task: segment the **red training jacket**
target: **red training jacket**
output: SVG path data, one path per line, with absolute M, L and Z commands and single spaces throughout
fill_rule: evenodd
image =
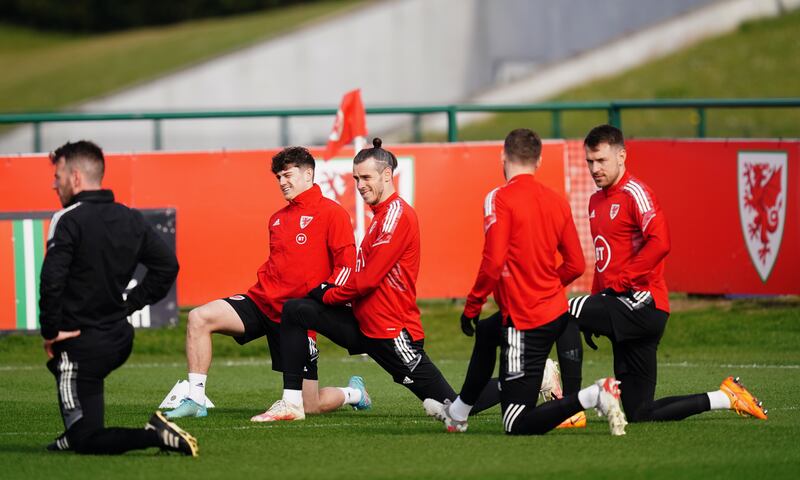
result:
M 644 301 L 651 295 L 658 309 L 669 313 L 668 291 L 664 277 L 665 258 L 670 249 L 670 239 L 666 219 L 651 190 L 644 184 L 626 171 L 617 184 L 594 193 L 589 202 L 589 218 L 595 250 L 596 262 L 592 291 L 593 295 L 609 287 L 618 292 L 632 291 L 636 301 Z
M 522 174 L 513 177 L 507 184 L 493 190 L 486 196 L 484 221 L 485 241 L 482 260 L 476 281 L 468 296 L 464 312 L 469 317 L 478 316 L 489 293 L 493 293 L 506 325 L 509 319 L 517 330 L 529 330 L 551 322 L 568 310 L 564 287 L 580 276 L 585 268 L 584 258 L 569 204 L 555 192 L 536 181 L 532 174 Z M 562 255 L 563 262 L 556 266 L 556 251 Z
M 324 282 L 343 284 L 352 272 L 355 261 L 355 242 L 349 215 L 339 204 L 322 196 L 319 186 L 315 184 L 308 190 L 300 194 L 269 218 L 269 257 L 257 272 L 257 283 L 251 287 L 247 294 L 258 306 L 266 316 L 279 323 L 283 305 L 287 299 L 302 298 L 312 289 Z
M 424 338 L 424 332 L 420 319 L 420 313 L 416 303 L 416 281 L 418 276 L 420 260 L 420 238 L 418 221 L 415 210 L 395 193 L 385 201 L 372 208 L 374 216 L 359 250 L 355 273 L 345 285 L 326 290 L 323 300 L 327 304 L 337 304 L 352 302 L 353 312 L 359 324 L 361 332 L 367 337 L 384 339 L 397 337 L 405 327 L 414 341 Z

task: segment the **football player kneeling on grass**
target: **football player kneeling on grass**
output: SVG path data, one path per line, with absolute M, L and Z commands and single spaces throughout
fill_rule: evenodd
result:
M 155 412 L 144 428 L 105 428 L 104 423 L 104 378 L 125 363 L 132 350 L 134 330 L 127 320 L 128 315 L 165 297 L 178 274 L 178 263 L 174 253 L 145 221 L 141 213 L 115 202 L 113 192 L 101 188 L 105 164 L 102 149 L 89 141 L 80 141 L 61 146 L 50 157 L 55 169 L 54 187 L 64 208 L 53 216 L 47 240 L 47 252 L 41 269 L 40 322 L 48 368 L 56 378 L 59 404 L 65 430 L 47 449 L 55 451 L 70 450 L 84 454 L 120 454 L 130 450 L 152 447 L 198 456 L 198 445 L 195 438 L 164 418 L 161 412 Z M 148 268 L 145 276 L 123 301 L 123 293 L 140 261 Z

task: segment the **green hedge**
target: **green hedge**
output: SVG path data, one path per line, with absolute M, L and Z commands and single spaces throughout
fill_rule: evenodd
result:
M 118 30 L 149 25 L 160 25 L 207 17 L 216 17 L 305 3 L 312 3 L 320 0 L 0 0 L 0 18 L 7 22 L 31 26 L 43 29 L 82 32 L 98 32 Z

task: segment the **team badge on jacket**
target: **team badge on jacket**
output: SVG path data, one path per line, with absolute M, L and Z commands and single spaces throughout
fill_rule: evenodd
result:
M 610 210 L 610 217 L 612 220 L 616 217 L 618 213 L 620 208 L 620 204 L 612 204 Z
M 312 221 L 314 217 L 312 216 L 301 216 L 300 219 L 300 228 L 303 229 Z
M 738 152 L 738 198 L 740 218 L 745 242 L 752 262 L 762 281 L 766 282 L 776 261 L 781 244 L 785 222 L 787 195 L 787 179 L 788 157 L 786 152 L 774 151 L 776 152 Z

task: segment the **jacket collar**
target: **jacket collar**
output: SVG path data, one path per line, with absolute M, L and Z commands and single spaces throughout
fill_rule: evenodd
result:
M 607 196 L 608 195 L 612 194 L 623 188 L 627 184 L 631 177 L 630 172 L 626 169 L 620 180 L 614 185 L 603 189 Z
M 312 187 L 296 196 L 296 197 L 288 202 L 292 205 L 295 205 L 301 207 L 306 207 L 317 203 L 322 197 L 321 189 L 317 184 L 313 184 Z
M 111 203 L 115 200 L 113 192 L 108 189 L 101 189 L 99 190 L 89 190 L 83 191 L 73 196 L 67 207 L 79 202 L 106 203 Z
M 399 197 L 398 192 L 394 192 L 391 196 L 384 201 L 376 205 L 370 207 L 375 215 L 379 214 L 381 212 L 387 208 L 389 204 Z

